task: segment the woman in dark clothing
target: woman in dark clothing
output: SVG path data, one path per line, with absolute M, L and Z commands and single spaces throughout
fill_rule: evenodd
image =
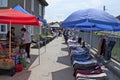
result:
M 13 27 L 11 27 L 11 41 L 15 41 L 15 32 L 14 34 L 15 28 Z M 10 31 L 9 30 L 6 37 L 8 41 L 9 39 L 10 33 L 9 35 Z

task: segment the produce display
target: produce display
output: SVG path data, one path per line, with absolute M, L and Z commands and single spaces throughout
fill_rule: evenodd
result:
M 11 75 L 9 76 L 13 76 L 15 73 L 16 72 L 22 71 L 24 67 L 28 66 L 27 65 L 25 57 L 25 53 L 26 53 L 24 49 L 19 47 L 21 46 L 20 45 L 16 43 L 10 43 L 12 44 L 11 47 L 11 52 L 9 52 L 8 44 L 4 45 L 1 43 L 0 44 L 0 74 L 6 74 L 4 73 Z

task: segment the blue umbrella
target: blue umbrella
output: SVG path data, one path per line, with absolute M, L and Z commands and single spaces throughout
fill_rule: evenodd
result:
M 85 31 L 89 31 L 87 32 L 92 31 L 101 31 L 103 29 L 98 28 L 94 27 L 96 28 L 85 28 L 81 27 L 83 28 L 73 28 L 75 29 Z
M 24 12 L 22 13 L 33 15 L 24 9 L 18 4 L 19 5 L 16 5 L 13 9 L 20 12 Z M 45 26 L 47 23 L 48 22 L 40 17 L 37 17 L 37 19 L 43 23 Z
M 120 21 L 118 19 L 104 11 L 93 9 L 87 9 L 85 10 L 80 10 L 73 13 L 65 19 L 63 23 L 62 22 L 62 27 L 65 28 L 69 26 L 70 27 L 78 27 L 85 26 L 83 27 L 87 26 L 92 27 L 94 25 L 96 25 L 97 28 L 100 28 L 104 30 L 114 30 L 112 31 L 117 30 L 119 29 L 120 31 Z
M 73 28 L 80 29 L 80 28 L 85 31 L 87 30 L 91 31 L 90 42 L 91 45 L 92 37 L 92 30 L 93 32 L 96 28 L 99 29 L 97 28 L 104 30 L 116 31 L 120 30 L 120 21 L 118 19 L 104 11 L 93 9 L 87 9 L 85 10 L 80 10 L 73 13 L 65 19 L 61 26 L 64 28 L 68 27 Z M 91 49 L 91 46 L 90 47 Z

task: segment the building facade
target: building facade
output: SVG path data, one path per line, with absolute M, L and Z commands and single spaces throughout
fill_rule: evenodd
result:
M 44 19 L 45 11 L 45 7 L 49 5 L 48 4 L 45 0 L 0 0 L 0 9 L 11 8 L 12 8 L 19 4 L 19 5 L 25 9 L 25 10 L 34 15 L 38 17 L 38 16 Z M 22 27 L 26 27 L 31 34 L 31 35 L 35 35 L 39 33 L 36 32 L 40 29 L 40 27 L 28 26 L 21 26 L 17 25 L 13 25 L 11 26 L 15 27 L 15 32 L 16 34 L 20 32 L 20 30 Z M 0 24 L 0 38 L 1 38 L 5 37 L 9 29 L 9 25 L 5 24 Z

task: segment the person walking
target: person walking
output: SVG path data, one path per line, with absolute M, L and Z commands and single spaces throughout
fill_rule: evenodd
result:
M 21 29 L 22 35 L 23 44 L 25 45 L 25 50 L 27 54 L 27 58 L 26 60 L 29 64 L 30 62 L 30 46 L 32 39 L 31 41 L 31 36 L 27 30 L 25 29 L 27 28 L 23 28 Z

